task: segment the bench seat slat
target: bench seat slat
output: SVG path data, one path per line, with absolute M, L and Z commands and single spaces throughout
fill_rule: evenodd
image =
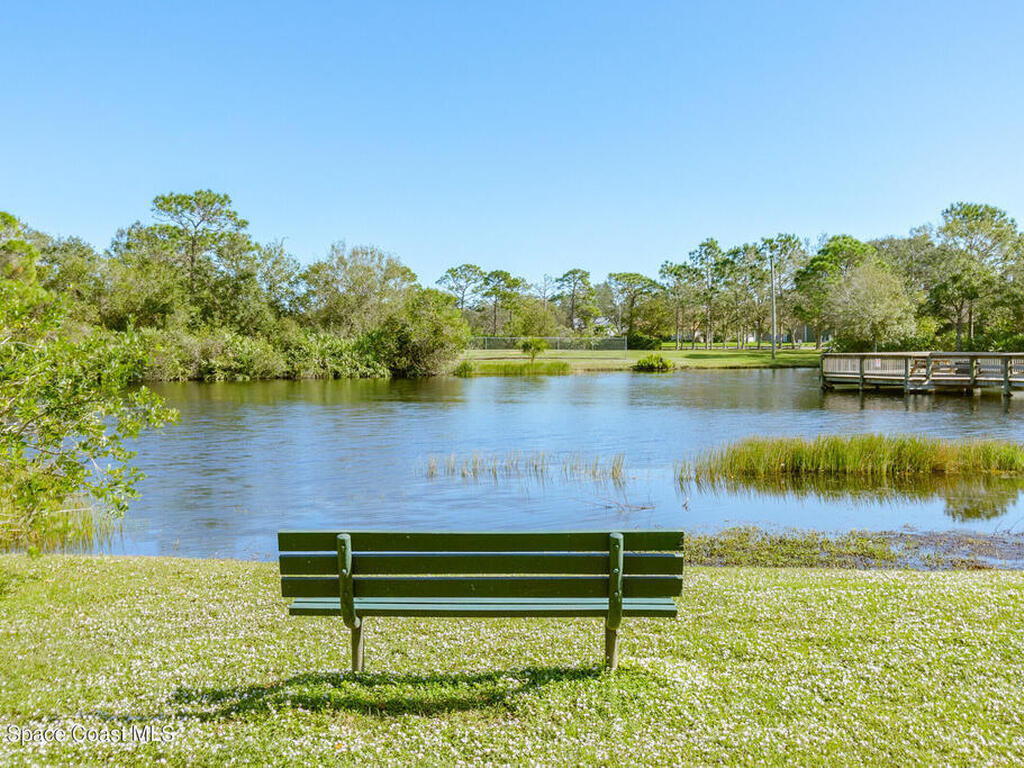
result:
M 442 601 L 405 598 L 355 598 L 356 613 L 360 616 L 428 616 L 453 617 L 604 617 L 608 610 L 608 598 L 548 599 L 544 598 L 525 600 L 521 599 L 457 600 Z M 677 617 L 677 608 L 672 598 L 626 598 L 623 602 L 623 613 L 628 616 Z M 325 616 L 341 615 L 340 600 L 335 598 L 302 598 L 294 600 L 289 608 L 290 615 Z
M 355 598 L 383 597 L 607 597 L 609 579 L 598 576 L 570 576 L 412 577 L 356 577 L 353 580 Z M 623 597 L 662 597 L 680 594 L 682 590 L 682 576 L 626 576 L 623 580 Z M 339 581 L 337 576 L 282 576 L 281 581 L 283 597 L 332 597 L 339 594 Z
M 278 533 L 279 550 L 283 552 L 331 552 L 336 550 L 337 535 L 344 532 L 350 535 L 354 552 L 371 551 L 469 552 L 474 551 L 607 551 L 608 532 L 410 532 L 400 533 L 384 531 L 282 531 Z M 683 532 L 675 531 L 624 531 L 624 549 L 628 551 L 669 551 L 682 549 Z
M 485 552 L 429 553 L 392 552 L 378 553 L 357 552 L 353 556 L 353 572 L 358 575 L 463 574 L 608 574 L 608 555 L 604 553 L 576 552 L 556 553 L 534 552 L 498 553 Z M 624 570 L 626 574 L 649 575 L 681 575 L 683 571 L 683 556 L 670 554 L 630 553 L 624 554 Z M 281 554 L 279 561 L 281 575 L 335 575 L 338 569 L 336 553 L 326 554 Z

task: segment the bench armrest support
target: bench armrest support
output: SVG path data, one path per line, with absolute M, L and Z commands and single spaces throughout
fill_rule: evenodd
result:
M 620 627 L 623 611 L 623 578 L 624 556 L 623 548 L 624 540 L 622 533 L 611 533 L 609 537 L 609 574 L 608 613 L 606 623 L 608 629 L 616 630 Z
M 352 565 L 352 546 L 350 534 L 338 534 L 337 539 L 337 550 L 340 605 L 343 619 L 347 627 L 354 630 L 360 626 L 360 621 L 355 612 Z

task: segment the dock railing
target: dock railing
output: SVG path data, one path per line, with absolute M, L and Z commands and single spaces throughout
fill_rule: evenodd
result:
M 869 353 L 824 353 L 821 358 L 820 375 L 822 388 L 830 388 L 841 385 L 854 385 L 863 390 L 864 386 L 883 387 L 901 387 L 906 391 L 932 391 L 938 388 L 948 388 L 970 390 L 982 387 L 1000 387 L 1008 396 L 1014 387 L 1024 387 L 1024 353 L 974 352 L 873 352 Z

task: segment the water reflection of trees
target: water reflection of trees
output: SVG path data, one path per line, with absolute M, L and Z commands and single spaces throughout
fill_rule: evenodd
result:
M 744 478 L 689 479 L 680 481 L 686 486 L 700 492 L 721 491 L 736 495 L 740 494 L 803 498 L 811 497 L 825 501 L 861 501 L 865 503 L 944 500 L 946 514 L 957 521 L 992 519 L 1005 513 L 1017 500 L 1024 488 L 1024 478 L 993 475 L 966 477 L 935 475 L 910 478 L 869 479 L 858 477 L 816 476 L 785 476 L 752 479 Z

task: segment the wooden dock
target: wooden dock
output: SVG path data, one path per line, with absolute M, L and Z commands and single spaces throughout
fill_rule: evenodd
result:
M 973 393 L 984 388 L 999 388 L 1004 396 L 1012 396 L 1013 389 L 1024 388 L 1024 353 L 956 352 L 895 352 L 891 353 L 826 353 L 822 355 L 820 365 L 820 382 L 823 389 L 846 387 L 885 389 L 902 389 L 904 393 L 926 393 L 938 391 Z

